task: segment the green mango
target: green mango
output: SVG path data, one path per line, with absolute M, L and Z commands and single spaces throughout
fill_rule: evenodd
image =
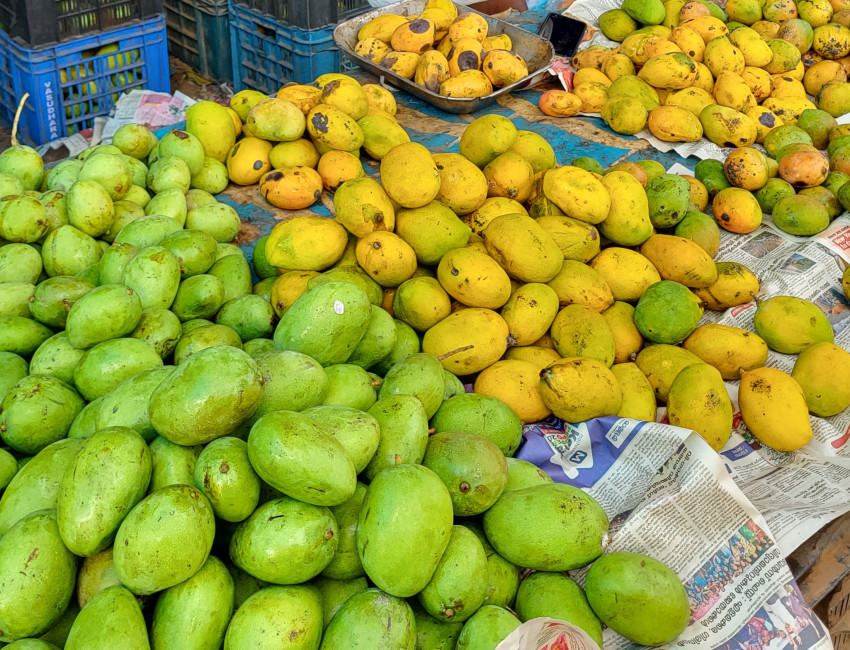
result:
M 336 364 L 324 368 L 328 381 L 328 387 L 323 399 L 323 405 L 345 406 L 361 410 L 368 410 L 377 400 L 376 388 L 371 377 L 362 367 L 349 364 Z
M 100 267 L 99 262 L 97 262 L 84 269 L 72 277 L 75 277 L 81 279 L 94 285 L 99 282 Z
M 100 237 L 101 240 L 112 243 L 120 232 L 129 224 L 146 216 L 144 207 L 150 202 L 150 197 L 144 189 L 140 188 L 131 188 L 130 192 L 126 195 L 125 199 L 114 202 L 113 207 L 115 219 L 109 231 Z
M 30 317 L 30 300 L 34 294 L 35 288 L 33 284 L 26 282 L 11 282 L 7 283 L 0 283 L 0 316 L 9 316 Z
M 388 354 L 370 368 L 374 372 L 382 376 L 386 374 L 393 365 L 402 361 L 409 356 L 421 352 L 421 343 L 418 335 L 415 330 L 406 323 L 400 320 L 393 318 L 396 329 L 396 340 L 394 346 Z
M 234 599 L 234 585 L 233 580 L 225 565 L 214 556 L 210 556 L 200 570 L 187 581 L 169 588 L 161 594 L 154 609 L 151 636 L 152 646 L 162 650 L 174 649 L 185 650 L 204 650 L 221 647 L 227 626 L 233 611 Z
M 215 203 L 198 206 L 188 212 L 185 225 L 186 229 L 199 230 L 209 233 L 217 242 L 224 243 L 229 242 L 235 238 L 240 228 L 240 219 L 235 209 L 228 205 L 221 203 Z
M 395 321 L 390 314 L 383 309 L 373 305 L 365 334 L 353 351 L 347 363 L 369 369 L 390 353 L 395 346 L 397 338 L 397 330 Z
M 336 405 L 323 405 L 304 409 L 302 414 L 311 418 L 335 438 L 341 445 L 353 464 L 357 474 L 363 471 L 374 455 L 381 438 L 381 429 L 378 420 L 370 414 L 356 408 Z
M 328 387 L 328 381 L 325 371 L 317 361 L 307 355 L 292 351 L 270 351 L 257 357 L 256 361 L 263 380 L 263 393 L 260 403 L 252 417 L 252 423 L 268 412 L 283 410 L 301 411 L 309 407 L 321 404 Z
M 444 370 L 444 387 L 443 402 L 457 395 L 464 394 L 466 389 L 460 379 L 448 370 Z
M 673 234 L 680 237 L 684 237 L 694 241 L 713 258 L 719 250 L 720 242 L 720 230 L 716 220 L 712 217 L 702 212 L 694 211 L 687 211 L 685 216 L 676 226 Z M 782 179 L 774 179 L 784 183 Z
M 152 347 L 143 341 L 133 338 L 117 338 L 97 344 L 86 352 L 74 370 L 74 383 L 82 395 L 89 401 L 105 395 L 119 386 L 122 382 L 147 370 L 162 367 L 162 359 Z
M 476 524 L 463 524 L 474 533 L 483 547 L 487 561 L 487 589 L 483 605 L 496 605 L 502 607 L 512 607 L 520 582 L 520 571 L 518 567 L 501 557 L 489 543 L 483 530 Z
M 608 528 L 608 519 L 602 507 L 585 492 L 567 485 L 551 483 L 508 492 L 484 514 L 484 528 L 488 541 L 501 556 L 516 565 L 543 571 L 565 571 L 584 566 L 601 555 Z
M 146 185 L 146 178 L 148 170 L 147 165 L 139 159 L 123 153 L 119 155 L 119 156 L 126 164 L 131 175 L 131 179 L 134 186 L 142 188 Z
M 125 225 L 115 237 L 114 242 L 131 244 L 140 250 L 147 247 L 162 245 L 164 239 L 171 234 L 182 230 L 182 225 L 170 217 L 158 215 L 152 215 L 137 219 Z
M 250 596 L 268 585 L 268 584 L 251 576 L 237 567 L 228 559 L 226 565 L 234 581 L 234 610 L 238 609 Z
M 307 283 L 307 289 L 309 290 L 326 283 L 333 282 L 344 282 L 353 284 L 363 290 L 368 297 L 372 305 L 379 306 L 383 299 L 383 288 L 369 276 L 363 269 L 358 266 L 343 266 L 333 268 L 321 274 L 310 278 Z
M 81 298 L 95 288 L 94 284 L 73 276 L 56 276 L 47 279 L 39 284 L 32 294 L 33 298 L 29 305 L 30 313 L 34 319 L 49 327 L 56 328 L 64 328 L 70 308 Z
M 70 344 L 66 331 L 54 335 L 41 344 L 33 354 L 30 363 L 30 373 L 35 374 L 42 374 L 51 375 L 73 386 L 73 372 L 80 359 L 85 355 L 85 351 L 74 347 Z
M 262 279 L 276 279 L 278 275 L 276 268 L 269 263 L 265 253 L 265 247 L 269 236 L 265 235 L 256 242 L 253 249 L 252 258 L 253 266 L 258 276 Z
M 90 348 L 99 343 L 124 336 L 133 331 L 138 324 L 141 317 L 141 303 L 139 297 L 132 289 L 119 284 L 99 286 L 82 296 L 71 308 L 67 318 L 66 327 L 71 344 L 80 349 Z
M 772 215 L 774 225 L 781 230 L 796 236 L 812 236 L 826 229 L 830 222 L 830 216 L 824 204 L 814 197 L 800 193 L 795 196 L 789 196 L 781 199 L 773 206 Z
M 522 438 L 522 423 L 513 411 L 503 402 L 488 395 L 472 393 L 463 393 L 452 398 L 443 403 L 433 417 L 431 423 L 437 432 L 461 432 L 474 433 L 487 437 L 497 445 L 506 456 L 513 456 Z
M 61 275 L 73 275 L 99 261 L 102 255 L 102 251 L 96 240 L 71 225 L 64 225 L 48 234 L 43 244 L 41 253 L 44 272 L 50 277 Z
M 146 215 L 158 215 L 167 216 L 175 220 L 184 227 L 188 211 L 185 194 L 177 188 L 173 188 L 154 195 L 145 206 L 144 211 Z
M 784 354 L 798 354 L 811 344 L 822 341 L 834 343 L 834 333 L 832 327 L 823 311 L 815 304 L 805 299 L 789 296 L 775 296 L 758 302 L 754 320 L 755 331 L 767 343 L 770 348 Z
M 67 191 L 66 200 L 68 219 L 70 224 L 91 237 L 98 237 L 108 232 L 114 223 L 115 218 L 112 198 L 102 185 L 92 180 L 80 180 Z M 132 183 L 127 182 L 127 191 Z M 130 181 L 128 173 L 126 180 Z M 81 173 L 86 169 L 85 164 Z M 117 195 L 116 199 L 123 198 Z
M 241 296 L 251 295 L 253 287 L 250 264 L 240 255 L 227 255 L 214 263 L 207 273 L 220 279 L 224 288 L 223 304 Z
M 66 196 L 64 191 L 54 190 L 45 192 L 38 197 L 45 209 L 46 217 L 48 224 L 47 234 L 60 227 L 69 223 L 67 216 L 67 206 L 65 198 Z
M 281 639 L 287 639 L 286 650 L 314 650 L 318 648 L 322 633 L 323 614 L 321 596 L 317 588 L 309 585 L 275 586 L 265 588 L 249 596 L 236 611 L 227 629 L 224 645 L 225 650 L 276 650 L 281 648 Z
M 18 355 L 12 352 L 0 351 L 0 403 L 14 386 L 28 374 L 28 365 L 25 359 Z
M 143 310 L 137 327 L 128 335 L 146 342 L 151 345 L 154 349 L 163 359 L 170 356 L 182 336 L 182 330 L 179 318 L 170 310 L 162 308 L 153 308 Z
M 391 596 L 377 589 L 367 589 L 352 596 L 344 603 L 328 626 L 322 639 L 321 650 L 415 650 L 416 640 L 415 620 L 411 608 L 403 599 Z
M 27 317 L 9 316 L 0 316 L 0 352 L 10 352 L 24 356 L 30 356 L 45 341 L 53 335 L 52 331 L 40 323 Z
M 0 636 L 0 640 L 9 641 L 39 635 L 48 630 L 59 618 L 68 606 L 74 590 L 76 573 L 76 558 L 63 544 L 57 527 L 55 513 L 48 511 L 31 513 L 19 521 L 0 538 Z
M 59 440 L 37 454 L 23 467 L 16 474 L 0 497 L 0 538 L 8 533 L 14 524 L 28 515 L 41 510 L 49 510 L 55 508 L 60 484 L 67 469 L 83 445 L 83 440 Z
M 385 376 L 379 392 L 379 397 L 384 398 L 392 395 L 403 394 L 412 395 L 418 398 L 425 408 L 426 416 L 430 418 L 434 415 L 441 405 L 445 387 L 443 369 L 439 361 L 433 356 L 421 353 L 417 353 L 409 356 L 393 366 Z
M 84 406 L 84 402 L 74 390 L 62 381 L 49 375 L 29 375 L 18 382 L 7 394 L 0 408 L 0 436 L 7 445 L 18 452 L 30 455 L 37 453 L 52 443 L 65 437 L 74 419 Z
M 662 23 L 667 15 L 663 3 L 659 0 L 624 0 L 622 8 L 629 16 L 639 23 L 646 25 L 658 25 Z
M 236 522 L 243 521 L 256 509 L 260 494 L 260 480 L 249 461 L 246 441 L 233 437 L 223 437 L 209 443 L 201 452 L 194 467 L 193 476 L 194 485 L 207 497 L 217 517 L 225 521 Z
M 206 273 L 215 262 L 216 246 L 216 241 L 206 232 L 194 230 L 180 230 L 169 235 L 161 241 L 161 245 L 171 251 L 177 258 L 180 263 L 182 276 L 184 279 L 192 276 Z
M 518 616 L 523 622 L 540 617 L 549 617 L 570 623 L 584 630 L 601 648 L 603 645 L 601 624 L 588 603 L 582 588 L 568 576 L 560 573 L 536 572 L 527 577 L 519 587 L 515 608 Z
M 83 559 L 77 578 L 77 599 L 79 607 L 83 607 L 98 593 L 109 587 L 121 584 L 114 566 L 113 549 L 110 547 L 100 552 Z
M 331 506 L 341 504 L 352 496 L 356 487 L 356 474 L 352 462 L 339 442 L 308 416 L 292 411 L 278 411 L 265 414 L 252 426 L 248 440 L 248 453 L 251 464 L 262 479 L 284 494 L 307 503 L 322 506 Z
M 245 342 L 243 345 L 243 350 L 256 360 L 261 356 L 267 353 L 274 351 L 274 343 L 272 339 L 264 338 L 256 338 Z
M 114 543 L 114 562 L 121 583 L 138 595 L 146 595 L 171 587 L 192 577 L 204 564 L 212 546 L 215 529 L 213 511 L 206 498 L 195 488 L 188 485 L 172 485 L 160 489 L 145 498 L 131 510 L 120 526 Z
M 321 575 L 338 580 L 351 580 L 364 575 L 364 571 L 357 550 L 356 539 L 358 518 L 366 493 L 367 487 L 362 483 L 358 482 L 354 493 L 351 498 L 341 504 L 330 508 L 338 527 L 338 540 L 337 549 L 330 562 L 324 569 Z
M 123 586 L 111 586 L 96 594 L 81 611 L 72 626 L 64 650 L 109 650 L 113 648 L 122 648 L 122 650 L 146 650 L 150 647 L 144 618 L 135 596 Z
M 274 328 L 277 318 L 269 300 L 256 295 L 251 294 L 240 296 L 229 300 L 224 303 L 216 316 L 216 323 L 230 327 L 240 336 L 241 340 L 245 342 L 258 338 L 267 338 L 273 335 Z
M 458 638 L 463 627 L 463 622 L 443 622 L 439 621 L 425 611 L 416 599 L 409 599 L 408 603 L 414 615 L 416 635 L 416 650 L 454 650 Z
M 0 449 L 0 490 L 3 490 L 12 480 L 18 472 L 18 466 L 17 461 L 13 455 L 4 449 Z
M 469 618 L 484 602 L 487 592 L 487 560 L 482 544 L 473 532 L 462 526 L 453 526 L 449 541 L 430 581 L 417 596 L 426 611 L 439 620 L 453 621 L 463 621 Z
M 155 430 L 151 425 L 148 413 L 148 404 L 152 393 L 161 382 L 170 374 L 172 367 L 168 366 L 146 370 L 126 380 L 104 396 L 101 402 L 102 408 L 98 409 L 96 420 L 97 429 L 118 426 L 132 429 L 149 442 L 158 436 Z
M 401 464 L 383 471 L 372 480 L 359 516 L 357 536 L 357 550 L 367 575 L 373 583 L 388 593 L 401 597 L 408 597 L 418 593 L 428 584 L 449 541 L 453 520 L 451 497 L 439 477 L 430 470 L 420 465 Z M 409 503 L 418 503 L 415 512 L 409 508 Z
M 309 504 L 287 497 L 283 497 L 263 504 L 245 521 L 237 528 L 230 542 L 230 557 L 238 567 L 261 580 L 277 584 L 297 584 L 305 582 L 319 574 L 330 562 L 337 548 L 337 524 L 328 507 Z
M 422 402 L 412 395 L 393 395 L 380 399 L 368 410 L 369 414 L 376 418 L 380 426 L 381 435 L 377 450 L 364 471 L 365 478 L 372 480 L 383 470 L 404 463 L 417 464 L 422 462 L 428 443 L 428 421 Z
M 685 286 L 675 281 L 664 280 L 650 285 L 644 292 L 635 308 L 633 316 L 635 325 L 642 336 L 647 340 L 654 343 L 673 344 L 680 343 L 696 329 L 702 314 L 699 298 Z
M 310 582 L 321 592 L 323 609 L 323 625 L 325 629 L 336 613 L 350 597 L 368 588 L 368 583 L 365 577 L 360 577 L 347 580 L 337 580 L 319 576 L 315 578 Z
M 129 263 L 136 255 L 140 251 L 135 246 L 125 243 L 113 243 L 103 254 L 98 263 L 99 276 L 97 285 L 102 285 L 121 284 L 124 272 Z
M 39 639 L 52 644 L 59 648 L 64 648 L 68 636 L 72 625 L 80 612 L 80 608 L 73 599 L 64 613 L 54 625 L 46 632 L 41 635 Z
M 206 274 L 201 274 L 184 279 L 180 284 L 171 307 L 172 311 L 183 321 L 199 318 L 205 319 L 212 318 L 224 303 L 225 295 L 224 285 L 218 277 Z
M 43 263 L 41 255 L 37 248 L 27 244 L 11 243 L 0 247 L 0 282 L 26 281 L 32 284 L 36 284 L 42 272 Z
M 103 398 L 99 398 L 88 403 L 77 415 L 68 431 L 68 438 L 88 438 L 96 431 L 97 427 L 96 421 Z
M 192 485 L 195 467 L 203 447 L 199 445 L 192 447 L 177 445 L 158 435 L 149 445 L 152 462 L 152 474 L 148 492 L 152 493 L 164 487 L 175 485 Z
M 508 475 L 507 464 L 504 455 L 497 445 L 487 438 L 477 434 L 444 432 L 430 436 L 422 464 L 436 473 L 445 484 L 451 495 L 455 516 L 468 516 L 482 513 L 493 505 L 500 496 L 507 482 Z
M 74 554 L 85 557 L 98 553 L 110 545 L 119 526 L 128 511 L 145 496 L 151 476 L 151 455 L 145 442 L 136 432 L 126 427 L 111 427 L 98 431 L 87 440 L 62 480 L 57 502 L 57 522 L 63 542 Z
M 506 609 L 492 605 L 485 605 L 480 608 L 466 623 L 458 639 L 456 650 L 493 650 L 512 632 L 521 625 L 520 621 Z
M 253 285 L 253 294 L 260 297 L 271 304 L 271 292 L 277 277 L 264 279 Z M 276 321 L 276 317 L 272 324 L 273 326 Z
M 356 285 L 346 282 L 328 282 L 308 290 L 296 300 L 294 304 L 283 313 L 274 333 L 275 347 L 280 350 L 292 350 L 311 356 L 323 366 L 345 363 L 364 335 L 368 326 L 371 308 L 368 296 Z
M 65 191 L 69 190 L 72 185 L 77 182 L 79 172 L 83 165 L 83 161 L 72 158 L 63 160 L 57 163 L 50 171 L 46 181 L 46 185 L 49 190 L 58 190 Z
M 179 366 L 194 354 L 202 350 L 219 346 L 228 346 L 241 349 L 242 345 L 241 340 L 234 330 L 227 326 L 214 324 L 198 328 L 184 334 L 176 345 L 174 352 L 174 363 Z
M 690 185 L 686 179 L 680 176 L 672 174 L 662 174 L 646 184 L 646 192 L 649 208 L 649 214 L 652 225 L 658 228 L 666 228 L 674 226 L 686 216 L 690 200 Z
M 57 646 L 40 639 L 29 638 L 31 639 L 22 639 L 5 646 L 6 649 L 10 648 L 13 650 L 58 650 Z
M 24 195 L 17 196 L 11 195 L 0 199 L 0 237 L 8 241 L 18 243 L 35 243 L 46 234 L 49 224 L 44 207 L 35 197 Z
M 256 362 L 240 349 L 223 346 L 202 350 L 194 354 L 184 363 L 175 369 L 152 394 L 149 409 L 151 423 L 160 434 L 176 444 L 187 445 L 204 444 L 233 431 L 251 415 L 259 404 L 263 393 L 262 378 Z
M 161 246 L 150 246 L 139 251 L 137 255 L 129 262 L 124 272 L 121 283 L 135 291 L 139 298 L 142 309 L 158 307 L 168 308 L 174 300 L 181 280 L 179 261 L 169 250 Z
M 508 479 L 504 489 L 505 492 L 541 484 L 553 483 L 553 479 L 541 469 L 534 465 L 526 461 L 514 458 L 507 458 Z

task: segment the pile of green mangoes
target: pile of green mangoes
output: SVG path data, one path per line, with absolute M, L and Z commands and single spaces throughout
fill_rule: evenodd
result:
M 389 318 L 357 284 L 329 277 L 308 287 L 279 317 L 270 303 L 272 280 L 252 285 L 252 268 L 232 241 L 241 227 L 238 214 L 199 187 L 222 170 L 227 150 L 206 146 L 203 113 L 218 110 L 200 103 L 191 108 L 186 131 L 174 130 L 158 140 L 138 124 L 121 128 L 111 145 L 93 147 L 46 172 L 36 151 L 21 145 L 0 153 L 0 544 L 0 643 L 11 649 L 282 648 L 305 650 L 449 648 L 491 650 L 524 620 L 545 615 L 575 623 L 601 644 L 602 623 L 642 644 L 659 645 L 678 637 L 689 621 L 689 604 L 682 585 L 671 569 L 643 554 L 604 551 L 610 522 L 600 505 L 583 491 L 557 483 L 527 462 L 512 458 L 522 439 L 522 422 L 509 405 L 492 396 L 472 393 L 432 355 L 421 353 L 418 336 L 383 339 L 383 319 Z M 584 590 L 563 572 L 590 565 Z M 536 571 L 521 582 L 523 568 Z

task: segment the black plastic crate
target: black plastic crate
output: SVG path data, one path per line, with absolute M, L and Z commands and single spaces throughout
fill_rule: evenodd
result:
M 136 20 L 148 19 L 162 13 L 162 0 L 0 0 L 0 23 L 12 38 L 25 46 L 34 47 L 58 42 L 92 32 L 103 32 Z
M 236 0 L 236 2 L 254 11 L 270 17 L 282 23 L 303 29 L 316 29 L 336 24 L 362 12 L 371 7 L 367 0 Z

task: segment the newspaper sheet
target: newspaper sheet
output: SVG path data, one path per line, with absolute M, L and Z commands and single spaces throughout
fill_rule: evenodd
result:
M 826 629 L 804 601 L 784 558 L 826 523 L 850 510 L 850 412 L 824 419 L 811 417 L 814 439 L 798 452 L 782 453 L 760 445 L 747 430 L 738 410 L 736 381 L 726 384 L 735 411 L 733 436 L 718 455 L 696 433 L 666 424 L 664 408 L 659 409 L 658 422 L 648 423 L 610 417 L 573 425 L 554 418 L 526 427 L 524 444 L 516 455 L 544 469 L 554 479 L 586 490 L 598 500 L 611 518 L 613 541 L 608 549 L 644 552 L 668 564 L 684 582 L 693 611 L 688 629 L 667 648 L 695 647 L 722 650 L 801 650 L 833 647 Z M 850 303 L 841 289 L 841 273 L 850 261 L 850 214 L 845 213 L 816 237 L 800 238 L 783 233 L 766 214 L 762 225 L 747 236 L 724 233 L 716 260 L 742 262 L 760 278 L 759 299 L 785 294 L 806 298 L 823 309 L 834 329 L 836 344 L 850 350 Z M 753 329 L 755 301 L 723 312 L 706 311 L 702 321 Z M 796 357 L 770 352 L 767 365 L 791 372 Z M 605 650 L 624 650 L 638 647 L 606 629 Z M 572 574 L 581 582 L 582 571 Z

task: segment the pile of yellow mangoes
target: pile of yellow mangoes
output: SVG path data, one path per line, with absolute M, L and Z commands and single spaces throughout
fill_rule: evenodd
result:
M 359 30 L 355 53 L 435 93 L 449 97 L 480 97 L 492 93 L 494 88 L 505 87 L 528 76 L 527 62 L 512 50 L 511 38 L 505 34 L 488 36 L 488 23 L 481 15 L 474 13 L 459 14 L 452 0 L 428 0 L 421 14 L 417 16 L 382 14 L 367 23 Z
M 606 170 L 589 158 L 558 167 L 553 149 L 538 133 L 519 131 L 505 116 L 487 115 L 473 121 L 462 134 L 458 153 L 431 153 L 418 142 L 398 142 L 381 155 L 379 179 L 357 175 L 332 188 L 335 219 L 304 215 L 280 222 L 256 247 L 253 260 L 276 313 L 283 314 L 307 289 L 323 281 L 353 282 L 369 295 L 375 309 L 385 310 L 396 320 L 396 338 L 390 358 L 422 351 L 437 357 L 446 370 L 473 383 L 475 391 L 505 401 L 524 422 L 534 422 L 553 414 L 573 423 L 609 414 L 654 421 L 658 404 L 667 404 L 670 422 L 696 430 L 717 450 L 731 435 L 733 409 L 723 383 L 743 376 L 740 401 L 745 423 L 759 440 L 780 450 L 798 449 L 813 436 L 808 414 L 833 415 L 850 405 L 850 354 L 833 344 L 832 330 L 822 312 L 811 302 L 792 297 L 790 306 L 771 298 L 760 303 L 755 333 L 723 325 L 698 325 L 705 308 L 721 311 L 751 301 L 760 288 L 757 277 L 742 264 L 713 261 L 719 246 L 718 223 L 705 213 L 710 191 L 699 179 L 668 174 L 657 161 L 623 162 Z M 784 352 L 808 351 L 793 375 L 765 367 L 769 347 Z
M 621 8 L 603 12 L 598 21 L 605 36 L 621 44 L 613 49 L 594 45 L 578 53 L 571 62 L 576 69 L 572 92 L 550 91 L 540 96 L 539 105 L 544 114 L 563 118 L 580 112 L 598 113 L 616 133 L 635 134 L 646 126 L 656 138 L 670 142 L 694 142 L 704 137 L 722 147 L 744 147 L 759 143 L 778 125 L 795 125 L 803 110 L 819 108 L 836 117 L 850 112 L 850 84 L 846 83 L 850 62 L 850 4 L 843 0 L 736 0 L 726 3 L 726 11 L 708 0 L 625 0 Z

